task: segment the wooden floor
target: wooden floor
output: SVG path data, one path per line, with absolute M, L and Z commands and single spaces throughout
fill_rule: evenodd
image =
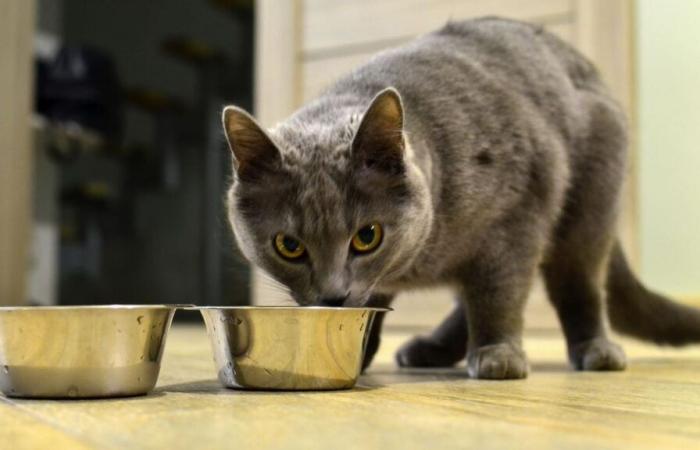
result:
M 385 337 L 378 360 L 354 391 L 318 393 L 277 393 L 232 391 L 218 387 L 205 333 L 202 327 L 177 325 L 171 330 L 158 387 L 151 396 L 130 399 L 91 401 L 20 401 L 0 397 L 0 449 L 73 448 L 142 449 L 289 448 L 308 449 L 371 448 L 392 449 L 495 448 L 654 448 L 700 448 L 700 347 L 682 350 L 663 350 L 623 340 L 630 359 L 630 368 L 624 373 L 573 373 L 564 364 L 564 347 L 559 335 L 551 331 L 530 332 L 525 343 L 532 362 L 532 372 L 528 380 L 501 382 L 467 380 L 462 369 L 435 371 L 398 370 L 393 363 L 393 352 L 410 333 L 394 329 Z

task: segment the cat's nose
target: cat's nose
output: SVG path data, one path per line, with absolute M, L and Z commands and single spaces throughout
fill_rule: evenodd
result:
M 335 296 L 325 297 L 321 297 L 318 303 L 323 306 L 338 307 L 342 306 L 349 295 L 343 296 Z

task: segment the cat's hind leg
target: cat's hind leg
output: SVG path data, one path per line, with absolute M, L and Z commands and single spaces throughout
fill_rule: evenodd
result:
M 598 274 L 599 266 L 605 259 L 605 251 L 599 250 L 597 256 L 592 255 L 589 246 L 585 255 L 576 254 L 575 249 L 560 243 L 543 267 L 543 272 L 550 300 L 556 308 L 567 342 L 569 359 L 573 367 L 578 370 L 621 370 L 625 368 L 625 354 L 619 346 L 608 339 L 604 325 L 601 282 Z
M 465 358 L 467 350 L 467 326 L 466 313 L 463 300 L 458 299 L 453 310 L 429 336 L 417 336 L 406 343 L 397 351 L 396 358 L 397 363 L 403 367 L 451 367 Z
M 592 94 L 585 98 L 591 106 L 590 136 L 582 142 L 576 152 L 577 158 L 575 175 L 569 190 L 563 212 L 556 228 L 548 254 L 542 266 L 542 270 L 550 300 L 556 308 L 567 342 L 569 359 L 576 370 L 623 370 L 626 364 L 624 352 L 619 346 L 608 339 L 605 328 L 603 301 L 603 283 L 607 262 L 616 233 L 616 221 L 618 214 L 620 190 L 624 174 L 625 161 L 625 147 L 624 126 L 615 107 L 610 105 L 607 99 Z

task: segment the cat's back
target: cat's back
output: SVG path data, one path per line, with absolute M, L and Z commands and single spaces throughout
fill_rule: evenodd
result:
M 377 85 L 415 83 L 430 80 L 440 85 L 461 83 L 481 78 L 513 84 L 519 81 L 537 82 L 556 77 L 565 77 L 579 87 L 586 83 L 598 83 L 598 77 L 594 66 L 572 47 L 537 25 L 495 17 L 480 18 L 448 23 L 439 30 L 422 36 L 404 45 L 378 53 L 368 62 L 341 79 L 326 92 L 342 90 L 350 85 L 357 89 L 362 83 L 374 89 Z
M 380 90 L 388 86 L 397 87 L 407 105 L 408 121 L 426 122 L 446 111 L 450 112 L 450 122 L 440 124 L 443 129 L 453 123 L 463 124 L 479 116 L 495 125 L 529 117 L 540 116 L 564 136 L 575 134 L 578 98 L 581 90 L 605 92 L 594 67 L 577 51 L 539 26 L 507 19 L 487 17 L 449 23 L 439 30 L 420 37 L 403 46 L 379 53 L 368 62 L 344 77 L 326 91 L 326 95 L 349 94 L 370 99 Z M 523 114 L 523 108 L 528 109 L 528 114 Z
M 490 69 L 496 75 L 505 74 L 513 79 L 548 73 L 552 75 L 565 75 L 577 87 L 581 88 L 588 84 L 599 84 L 598 73 L 593 65 L 577 50 L 539 25 L 496 17 L 482 17 L 484 18 L 449 23 L 439 30 L 426 36 L 427 47 L 449 43 L 451 51 L 458 55 L 467 57 L 471 63 Z

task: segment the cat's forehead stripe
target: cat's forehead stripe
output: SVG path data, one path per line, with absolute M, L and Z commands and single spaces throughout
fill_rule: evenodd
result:
M 328 236 L 335 233 L 344 228 L 346 222 L 345 209 L 338 206 L 346 203 L 345 192 L 340 181 L 327 172 L 321 171 L 309 175 L 303 179 L 299 192 L 298 199 L 300 213 L 303 217 L 302 226 L 306 235 Z

